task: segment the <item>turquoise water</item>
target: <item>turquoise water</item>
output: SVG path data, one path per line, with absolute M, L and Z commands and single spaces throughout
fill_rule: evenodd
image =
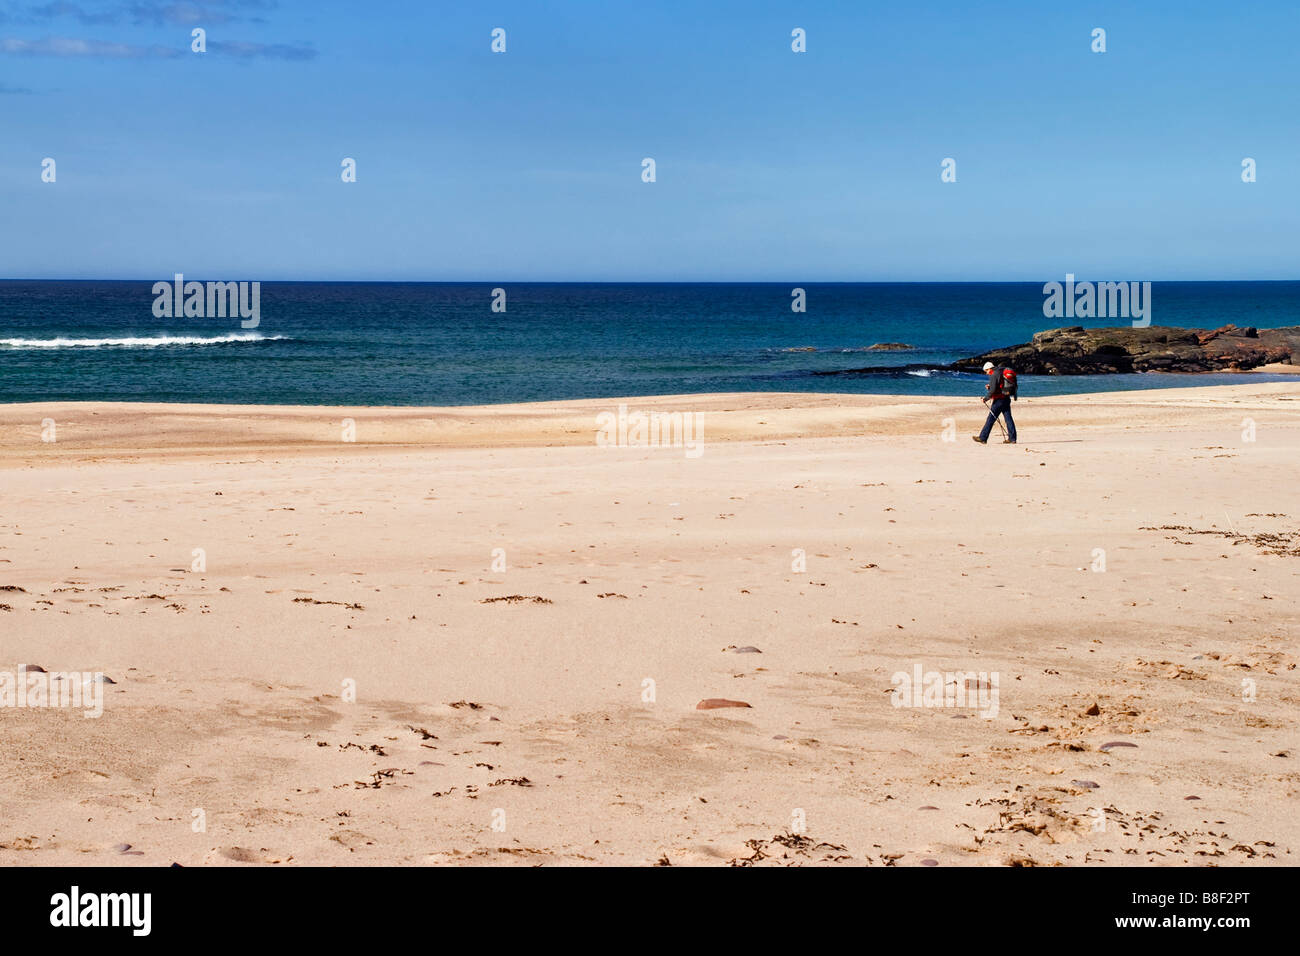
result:
M 953 395 L 982 393 L 982 375 L 905 371 L 823 377 L 811 373 L 875 365 L 942 364 L 995 347 L 1024 342 L 1040 329 L 1069 324 L 1114 325 L 1124 320 L 1077 321 L 1044 319 L 1042 283 L 891 283 L 806 285 L 807 312 L 790 311 L 793 284 L 505 284 L 506 312 L 493 312 L 491 283 L 263 283 L 258 327 L 244 330 L 238 318 L 156 318 L 152 280 L 112 282 L 0 281 L 0 401 L 97 400 L 278 404 L 452 405 L 720 391 L 773 391 Z M 1300 325 L 1300 282 L 1154 283 L 1152 324 L 1189 327 Z M 1271 375 L 1150 375 L 1022 378 L 1023 396 L 1269 380 Z M 905 352 L 865 352 L 876 342 L 904 342 L 915 347 Z

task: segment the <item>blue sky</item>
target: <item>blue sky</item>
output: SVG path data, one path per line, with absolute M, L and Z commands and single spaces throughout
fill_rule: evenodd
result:
M 1295 79 L 1300 3 L 984 3 L 552 2 L 505 3 L 163 0 L 0 1 L 0 277 L 295 279 L 489 280 L 1037 280 L 1061 278 L 1207 279 L 1300 277 L 1300 84 Z M 206 28 L 209 53 L 189 52 L 191 27 Z M 357 159 L 358 183 L 340 182 L 342 158 Z M 957 183 L 940 183 L 943 158 L 957 159 Z M 1257 160 L 1258 182 L 1240 182 L 1242 158 Z M 507 30 L 507 53 L 490 52 L 492 28 Z M 57 160 L 57 183 L 40 182 L 42 158 Z M 806 29 L 808 53 L 790 51 L 792 28 Z M 1093 27 L 1107 30 L 1107 53 L 1090 51 Z M 641 182 L 642 157 L 656 159 L 657 183 Z

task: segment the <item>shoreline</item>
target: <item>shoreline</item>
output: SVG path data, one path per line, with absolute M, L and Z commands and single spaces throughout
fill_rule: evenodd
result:
M 978 397 L 867 395 L 852 393 L 745 392 L 686 394 L 475 406 L 302 406 L 87 402 L 49 402 L 0 405 L 0 467 L 81 460 L 185 456 L 201 457 L 239 451 L 294 454 L 335 454 L 353 449 L 488 448 L 591 445 L 595 442 L 599 416 L 625 406 L 631 412 L 697 414 L 703 444 L 827 437 L 906 437 L 939 432 L 949 418 L 959 432 L 980 427 L 985 413 Z M 1285 413 L 1300 405 L 1300 381 L 1090 393 L 1023 398 L 1012 407 L 1027 441 L 1034 434 L 1072 428 L 1105 428 L 1120 407 L 1128 408 L 1124 428 L 1177 426 L 1180 412 L 1222 404 L 1225 410 Z M 42 441 L 43 423 L 54 421 L 53 441 Z M 353 422 L 353 441 L 344 440 L 345 420 Z

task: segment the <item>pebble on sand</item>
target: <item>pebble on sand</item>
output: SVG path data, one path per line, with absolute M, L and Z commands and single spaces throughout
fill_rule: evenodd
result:
M 700 701 L 696 706 L 696 710 L 707 710 L 725 708 L 750 708 L 752 705 L 746 702 L 719 698 L 708 698 Z
M 1112 748 L 1120 747 L 1135 748 L 1138 746 L 1133 743 L 1125 741 L 1112 741 L 1101 745 L 1100 750 L 1107 751 Z
M 1088 789 L 1096 789 L 1100 787 L 1098 783 L 1088 780 L 1081 780 L 1077 779 L 1071 781 L 1072 786 Z
M 45 668 L 39 665 L 33 664 L 24 664 L 19 669 L 20 673 L 34 672 L 37 673 L 45 673 L 47 672 Z
M 747 645 L 745 646 L 734 648 L 734 653 L 740 654 L 745 653 L 762 653 L 762 651 L 756 647 Z
M 1084 711 L 1084 715 L 1089 716 L 1098 716 L 1101 712 L 1100 708 L 1098 703 L 1095 702 Z
M 922 866 L 938 866 L 938 861 L 932 858 L 927 858 L 920 861 Z

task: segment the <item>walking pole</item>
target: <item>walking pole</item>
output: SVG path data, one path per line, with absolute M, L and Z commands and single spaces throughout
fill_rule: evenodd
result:
M 995 417 L 995 421 L 999 428 L 1005 439 L 1009 440 L 1009 436 L 1004 425 L 1003 424 L 1000 415 Z M 988 406 L 988 399 L 982 399 L 982 401 L 991 412 L 991 407 Z

